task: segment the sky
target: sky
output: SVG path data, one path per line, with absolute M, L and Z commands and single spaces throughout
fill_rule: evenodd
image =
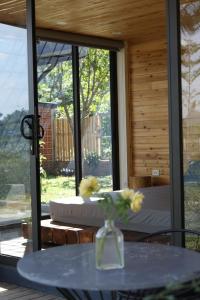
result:
M 28 81 L 27 58 L 27 35 L 26 29 L 19 28 L 2 24 L 0 24 L 0 113 L 3 114 L 2 118 L 16 110 L 28 109 Z

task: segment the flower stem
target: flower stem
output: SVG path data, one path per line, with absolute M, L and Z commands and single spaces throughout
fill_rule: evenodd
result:
M 97 249 L 96 256 L 97 265 L 99 266 L 101 263 L 103 253 L 104 249 L 105 241 L 106 237 L 101 237 L 103 238 L 98 238 L 96 241 L 96 245 Z

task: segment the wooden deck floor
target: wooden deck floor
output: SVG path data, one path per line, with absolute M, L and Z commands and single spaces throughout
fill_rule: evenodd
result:
M 10 284 L 4 282 L 0 282 L 0 300 L 62 300 L 65 298 L 54 296 L 56 295 L 45 294 L 39 291 Z

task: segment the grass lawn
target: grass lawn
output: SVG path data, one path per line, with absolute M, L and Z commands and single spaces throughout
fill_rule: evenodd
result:
M 75 177 L 73 176 L 68 177 L 66 176 L 48 176 L 45 178 L 41 178 L 41 202 L 44 203 L 48 203 L 50 200 L 55 199 L 62 198 L 75 195 Z M 111 191 L 112 189 L 112 177 L 110 176 L 103 176 L 98 178 L 101 184 L 101 192 Z

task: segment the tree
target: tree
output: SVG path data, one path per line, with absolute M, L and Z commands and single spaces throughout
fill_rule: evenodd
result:
M 198 102 L 200 93 L 197 89 L 196 91 L 197 84 L 196 80 L 200 75 L 200 59 L 199 57 L 200 45 L 193 41 L 189 39 L 190 40 L 184 40 L 184 44 L 183 44 L 181 49 L 182 51 L 181 55 L 182 73 L 182 81 L 183 87 L 182 91 L 183 97 L 183 105 L 185 109 L 185 115 L 187 115 L 193 110 L 194 110 Z
M 188 34 L 192 34 L 199 30 L 200 26 L 199 18 L 200 12 L 200 2 L 197 0 L 193 0 L 191 3 L 191 1 L 184 3 L 183 2 L 180 6 L 181 22 L 181 28 L 182 32 Z
M 109 82 L 110 84 L 109 75 L 109 51 L 100 49 L 88 48 L 79 47 L 79 58 L 80 92 L 81 120 L 82 124 L 87 117 L 96 113 L 97 111 L 100 112 L 109 108 L 109 89 L 110 91 Z M 45 76 L 41 75 L 41 70 L 38 79 L 39 102 L 58 102 L 59 104 L 58 116 L 66 116 L 70 125 L 72 131 L 73 133 L 73 90 L 72 67 L 72 62 L 70 58 L 69 60 L 59 62 L 55 65 L 44 69 Z
M 200 12 L 200 2 L 195 0 L 191 1 L 182 1 L 180 6 L 181 22 L 181 31 L 182 33 L 181 40 L 182 46 L 181 44 L 182 73 L 182 82 L 183 86 L 182 91 L 183 98 L 184 116 L 188 115 L 193 109 L 194 111 L 198 101 L 199 92 L 197 88 L 198 84 L 197 85 L 197 80 L 200 74 L 200 62 L 199 55 L 200 47 L 198 41 L 197 34 L 200 28 L 199 16 Z

